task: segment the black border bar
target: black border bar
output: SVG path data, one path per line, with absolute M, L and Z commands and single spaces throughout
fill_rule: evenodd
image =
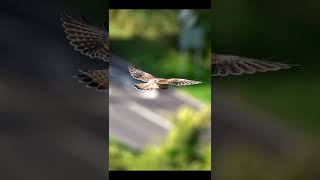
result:
M 211 171 L 109 171 L 109 178 L 113 180 L 125 178 L 132 179 L 137 179 L 141 180 L 145 179 L 149 180 L 154 177 L 161 179 L 175 179 L 173 178 L 182 179 L 190 179 L 207 180 L 211 179 L 212 176 Z
M 211 1 L 213 0 L 110 0 L 109 3 L 109 8 L 112 9 L 211 9 Z

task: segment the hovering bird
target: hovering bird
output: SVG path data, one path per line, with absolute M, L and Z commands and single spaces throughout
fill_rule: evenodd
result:
M 63 23 L 62 25 L 66 34 L 66 38 L 69 40 L 69 44 L 74 47 L 74 50 L 79 52 L 84 55 L 92 59 L 97 59 L 101 60 L 106 63 L 109 63 L 109 39 L 107 31 L 88 24 L 87 20 L 83 16 L 81 21 L 71 16 L 61 12 L 61 18 L 60 18 Z M 78 78 L 80 83 L 85 83 L 87 87 L 94 88 L 100 91 L 108 91 L 108 69 L 94 70 L 84 70 L 80 69 L 79 71 L 81 74 L 73 77 Z
M 264 60 L 260 60 L 242 57 L 238 56 L 230 55 L 226 55 L 213 53 L 211 56 L 212 72 L 212 76 L 222 76 L 233 75 L 252 74 L 258 72 L 276 71 L 278 70 L 291 68 L 294 65 L 283 64 L 285 63 L 273 62 Z
M 145 83 L 134 84 L 134 87 L 140 90 L 148 90 L 148 91 L 156 89 L 168 89 L 170 85 L 177 86 L 182 86 L 193 85 L 202 83 L 203 82 L 190 80 L 185 79 L 173 78 L 167 79 L 154 77 L 154 76 L 141 70 L 137 69 L 133 67 L 127 67 L 129 68 L 129 72 L 130 74 L 133 78 L 144 82 Z

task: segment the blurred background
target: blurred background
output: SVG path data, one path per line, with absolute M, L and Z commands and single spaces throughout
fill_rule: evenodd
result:
M 64 10 L 75 16 L 83 15 L 92 23 L 99 26 L 108 19 L 107 2 L 101 1 L 46 1 L 34 0 L 26 2 L 5 0 L 1 2 L 0 64 L 0 108 L 1 168 L 0 179 L 105 179 L 105 172 L 108 167 L 106 152 L 110 149 L 110 169 L 153 169 L 208 169 L 212 163 L 207 163 L 211 154 L 206 145 L 198 151 L 193 149 L 202 137 L 206 141 L 210 136 L 199 136 L 200 132 L 206 132 L 209 113 L 206 107 L 210 105 L 210 95 L 214 94 L 213 101 L 213 164 L 214 176 L 223 179 L 319 179 L 319 123 L 318 103 L 320 99 L 319 90 L 318 54 L 320 35 L 318 1 L 288 1 L 236 0 L 215 1 L 211 13 L 196 10 L 197 18 L 196 22 L 180 11 L 155 11 L 154 15 L 143 11 L 121 16 L 119 12 L 110 11 L 110 19 L 128 20 L 123 23 L 110 22 L 111 48 L 112 52 L 110 72 L 122 80 L 111 78 L 110 101 L 118 118 L 125 121 L 110 121 L 111 140 L 108 148 L 106 141 L 108 132 L 107 114 L 108 108 L 106 94 L 85 88 L 70 77 L 76 74 L 78 68 L 91 69 L 100 68 L 105 65 L 74 52 L 67 42 L 59 18 L 59 13 Z M 283 71 L 214 79 L 212 92 L 206 90 L 211 88 L 207 78 L 210 51 L 208 39 L 212 39 L 212 48 L 214 52 L 244 56 L 254 58 L 275 58 L 273 60 L 302 65 L 302 66 Z M 182 77 L 201 80 L 205 84 L 188 88 L 179 88 L 179 93 L 174 89 L 163 92 L 140 94 L 131 88 L 132 79 L 128 79 L 127 64 L 136 65 L 146 71 L 162 77 Z M 128 118 L 127 109 L 121 110 L 122 102 L 136 102 L 131 106 L 132 116 Z M 197 42 L 188 42 L 187 34 L 198 34 Z M 156 122 L 148 122 L 144 116 L 151 116 Z M 142 110 L 145 115 L 133 114 Z M 137 115 L 143 121 L 137 122 Z M 156 14 L 166 14 L 162 18 Z
M 213 79 L 213 117 L 214 159 L 213 168 L 214 176 L 218 179 L 230 180 L 237 179 L 258 179 L 262 180 L 287 179 L 319 179 L 320 171 L 319 130 L 320 126 L 318 104 L 320 100 L 319 89 L 319 59 L 320 21 L 319 2 L 310 0 L 304 1 L 295 0 L 291 1 L 239 0 L 225 0 L 223 1 L 214 1 L 212 7 L 213 18 L 212 45 L 213 52 L 238 55 L 253 58 L 270 58 L 276 61 L 301 65 L 291 69 L 282 71 L 239 76 L 232 76 L 221 78 L 217 77 Z
M 50 0 L 46 1 L 36 0 L 27 1 L 3 0 L 0 7 L 0 99 L 0 139 L 1 143 L 0 154 L 0 179 L 6 180 L 11 179 L 53 180 L 60 179 L 105 179 L 108 166 L 106 153 L 107 145 L 108 125 L 107 121 L 108 105 L 106 93 L 98 93 L 92 89 L 88 89 L 71 77 L 77 73 L 77 68 L 90 69 L 103 68 L 104 64 L 90 59 L 76 52 L 70 47 L 63 31 L 60 19 L 60 12 L 64 11 L 76 17 L 84 16 L 93 24 L 100 28 L 107 18 L 107 1 L 64 1 Z
M 210 128 L 211 112 L 211 100 L 210 54 L 211 50 L 210 35 L 211 28 L 210 21 L 211 10 L 109 10 L 109 29 L 111 54 L 109 76 L 110 74 L 109 95 L 109 123 L 110 137 L 109 148 L 109 170 L 211 170 L 211 132 Z M 182 78 L 202 81 L 202 84 L 178 88 L 172 87 L 166 90 L 140 91 L 132 87 L 136 81 L 129 75 L 128 65 L 136 67 L 157 77 L 168 78 Z

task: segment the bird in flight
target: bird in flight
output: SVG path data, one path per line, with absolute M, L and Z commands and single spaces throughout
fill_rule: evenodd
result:
M 258 72 L 262 72 L 275 71 L 283 69 L 288 69 L 292 67 L 292 65 L 284 64 L 285 63 L 273 62 L 264 60 L 260 60 L 242 57 L 231 55 L 226 55 L 213 53 L 211 54 L 212 76 L 222 76 L 233 75 L 252 74 Z
M 134 84 L 134 87 L 140 90 L 148 90 L 148 91 L 156 89 L 168 89 L 170 85 L 177 86 L 182 86 L 193 85 L 202 83 L 203 82 L 190 80 L 185 79 L 173 78 L 167 79 L 154 77 L 154 76 L 141 70 L 137 69 L 133 67 L 127 67 L 129 68 L 129 72 L 130 74 L 133 78 L 145 82 L 143 83 Z
M 74 50 L 79 52 L 84 55 L 92 59 L 96 59 L 101 60 L 106 63 L 109 63 L 109 39 L 107 31 L 96 27 L 91 25 L 83 18 L 79 20 L 65 13 L 61 13 L 61 18 L 63 28 L 70 45 L 73 46 Z M 81 83 L 85 83 L 86 87 L 93 88 L 100 91 L 108 91 L 108 69 L 94 70 L 84 70 L 80 69 L 79 71 L 81 74 L 73 77 L 80 79 L 78 81 Z

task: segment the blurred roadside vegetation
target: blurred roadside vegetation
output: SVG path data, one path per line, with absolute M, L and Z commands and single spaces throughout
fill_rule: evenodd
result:
M 204 108 L 200 111 L 194 111 L 184 106 L 172 119 L 173 127 L 160 145 L 151 145 L 146 147 L 140 151 L 133 150 L 114 140 L 115 139 L 110 139 L 109 144 L 109 169 L 112 170 L 211 170 L 211 146 L 210 139 L 206 139 L 209 137 L 204 136 L 203 132 L 208 132 L 210 126 L 211 112 L 209 107 Z
M 202 84 L 183 88 L 184 91 L 208 104 L 212 103 L 211 102 L 210 55 L 211 51 L 210 33 L 211 27 L 210 22 L 211 10 L 198 10 L 194 11 L 199 15 L 197 23 L 202 25 L 204 27 L 206 40 L 205 41 L 205 48 L 203 51 L 203 59 L 201 64 L 196 64 L 192 61 L 193 56 L 192 52 L 188 54 L 181 54 L 178 50 L 178 37 L 180 29 L 180 23 L 178 19 L 179 10 L 109 10 L 109 30 L 111 42 L 111 49 L 112 53 L 119 55 L 125 58 L 133 64 L 140 68 L 157 76 L 165 78 L 174 77 L 198 80 L 205 82 Z

